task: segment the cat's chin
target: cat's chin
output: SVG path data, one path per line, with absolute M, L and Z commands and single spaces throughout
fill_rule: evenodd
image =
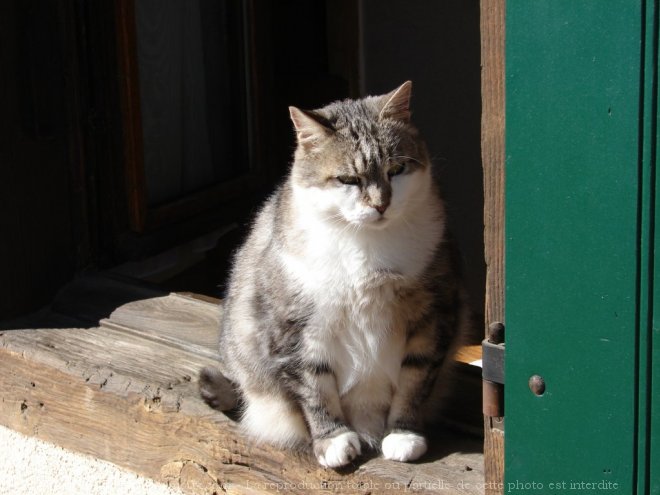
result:
M 355 221 L 348 222 L 359 229 L 365 229 L 380 230 L 385 228 L 391 223 L 389 218 L 382 216 L 376 219 L 365 220 Z
M 389 225 L 391 222 L 389 218 L 384 216 L 382 216 L 376 220 L 369 223 L 368 227 L 376 229 L 382 229 Z

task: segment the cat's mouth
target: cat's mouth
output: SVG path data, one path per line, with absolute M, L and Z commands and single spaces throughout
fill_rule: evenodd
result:
M 390 223 L 391 219 L 391 215 L 388 215 L 389 211 L 381 213 L 374 210 L 372 211 L 368 211 L 357 213 L 357 214 L 353 212 L 343 215 L 346 222 L 357 228 L 364 228 L 381 229 Z
M 380 229 L 385 227 L 389 222 L 389 218 L 384 215 L 380 215 L 380 216 L 376 218 L 362 219 L 351 223 L 357 226 L 365 228 Z

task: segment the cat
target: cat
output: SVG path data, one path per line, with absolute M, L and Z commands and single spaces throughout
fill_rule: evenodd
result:
M 386 95 L 335 102 L 315 111 L 288 108 L 298 140 L 289 176 L 260 209 L 247 240 L 235 256 L 224 306 L 220 344 L 220 369 L 206 368 L 200 372 L 200 393 L 210 406 L 226 411 L 238 406 L 242 428 L 254 438 L 286 449 L 309 445 L 321 467 L 338 468 L 352 462 L 366 447 L 380 449 L 385 458 L 404 462 L 419 459 L 427 450 L 425 427 L 433 390 L 443 385 L 437 378 L 465 331 L 469 314 L 456 268 L 456 254 L 447 234 L 445 209 L 435 180 L 426 146 L 410 119 L 410 80 Z

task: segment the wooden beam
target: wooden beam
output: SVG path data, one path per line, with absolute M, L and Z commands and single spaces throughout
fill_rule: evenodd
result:
M 484 228 L 485 258 L 487 266 L 485 317 L 486 328 L 491 322 L 504 322 L 504 157 L 505 101 L 505 0 L 481 0 L 480 14 L 481 44 L 482 123 L 481 129 L 482 160 L 484 180 Z M 504 450 L 504 436 L 502 423 L 485 416 L 484 447 L 486 494 L 503 494 Z
M 321 493 L 352 492 L 391 493 L 396 490 L 470 494 L 483 494 L 483 461 L 479 439 L 442 430 L 431 440 L 432 450 L 419 463 L 407 464 L 384 460 L 376 454 L 366 455 L 352 466 L 339 472 L 321 468 L 309 454 L 282 451 L 253 443 L 241 434 L 234 422 L 224 415 L 207 407 L 198 396 L 196 380 L 200 368 L 215 363 L 214 348 L 219 329 L 220 305 L 190 297 L 173 294 L 139 300 L 122 305 L 97 327 L 0 331 L 0 424 L 69 449 L 109 461 L 192 494 L 235 493 L 271 493 L 278 490 L 294 493 Z

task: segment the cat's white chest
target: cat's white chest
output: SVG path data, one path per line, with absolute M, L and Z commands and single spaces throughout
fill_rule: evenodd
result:
M 389 229 L 354 232 L 349 229 L 336 229 L 329 227 L 316 215 L 303 213 L 300 209 L 299 222 L 301 251 L 294 253 L 281 253 L 284 268 L 305 297 L 314 303 L 313 316 L 307 327 L 308 348 L 319 358 L 328 361 L 335 373 L 340 395 L 346 394 L 361 383 L 377 383 L 388 389 L 396 386 L 405 345 L 405 333 L 398 314 L 401 302 L 397 300 L 397 289 L 416 281 L 431 259 L 440 235 L 440 227 L 428 221 L 407 222 Z
M 397 385 L 404 348 L 403 332 L 393 327 L 393 319 L 390 313 L 382 308 L 366 306 L 362 315 L 354 315 L 347 320 L 339 320 L 336 326 L 328 332 L 328 341 L 329 356 L 335 373 L 339 395 L 343 396 L 362 383 L 369 382 L 391 389 Z
M 328 362 L 335 373 L 339 394 L 343 396 L 360 384 L 365 382 L 376 383 L 389 389 L 396 385 L 404 350 L 404 332 L 397 325 L 396 287 L 400 282 L 397 275 L 376 267 L 364 253 L 353 252 L 337 257 L 326 257 L 307 264 L 299 273 L 307 294 L 314 302 L 314 318 L 309 322 L 314 352 L 318 357 Z M 313 261 L 313 256 L 306 261 Z

